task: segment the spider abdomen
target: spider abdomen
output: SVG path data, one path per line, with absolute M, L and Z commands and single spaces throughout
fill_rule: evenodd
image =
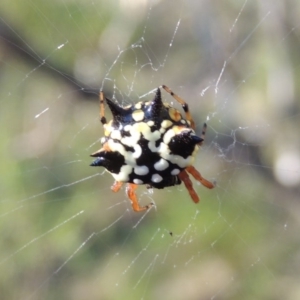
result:
M 198 148 L 197 144 L 203 140 L 196 136 L 193 129 L 191 129 L 188 121 L 183 118 L 178 110 L 161 101 L 160 92 L 158 92 L 152 102 L 140 102 L 135 105 L 124 108 L 118 106 L 111 101 L 107 101 L 113 115 L 113 120 L 105 125 L 105 136 L 103 140 L 103 147 L 97 152 L 92 155 L 99 157 L 90 165 L 105 167 L 113 176 L 118 181 L 133 183 L 138 185 L 145 184 L 158 188 L 179 184 L 181 182 L 177 176 L 183 169 L 192 164 Z

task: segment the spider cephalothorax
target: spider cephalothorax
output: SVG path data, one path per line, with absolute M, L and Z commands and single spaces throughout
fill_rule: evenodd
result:
M 204 124 L 201 138 L 196 135 L 194 122 L 189 112 L 187 104 L 167 87 L 162 87 L 173 96 L 182 106 L 186 114 L 186 119 L 183 118 L 179 111 L 168 104 L 162 102 L 160 89 L 158 88 L 152 101 L 138 103 L 130 106 L 121 107 L 105 97 L 114 119 L 107 123 L 104 113 L 104 94 L 100 91 L 100 111 L 101 121 L 104 126 L 104 136 L 101 140 L 102 148 L 90 156 L 98 157 L 90 166 L 103 166 L 116 180 L 111 190 L 117 192 L 124 182 L 128 183 L 127 192 L 135 211 L 141 211 L 149 208 L 152 204 L 143 207 L 139 206 L 135 192 L 137 185 L 145 184 L 149 187 L 161 189 L 170 186 L 178 185 L 183 181 L 189 192 L 194 202 L 198 202 L 199 198 L 193 188 L 187 172 L 208 188 L 213 188 L 213 184 L 203 178 L 197 170 L 192 166 L 199 146 L 203 142 L 206 128 L 206 124 Z

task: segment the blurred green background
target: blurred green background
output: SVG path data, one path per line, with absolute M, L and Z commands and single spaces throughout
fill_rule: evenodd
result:
M 0 275 L 0 299 L 261 299 L 300 299 L 300 260 L 299 241 L 300 219 L 300 140 L 299 136 L 300 6 L 299 1 L 124 1 L 41 1 L 2 0 L 0 4 L 0 115 L 1 128 Z M 89 154 L 99 149 L 103 130 L 99 120 L 98 90 L 103 89 L 107 96 L 123 105 L 151 99 L 152 90 L 165 83 L 189 103 L 199 133 L 205 120 L 208 124 L 206 143 L 198 155 L 196 166 L 206 178 L 217 181 L 216 189 L 210 191 L 195 183 L 201 202 L 195 206 L 183 186 L 150 192 L 142 185 L 138 192 L 141 203 L 154 202 L 157 206 L 146 213 L 133 213 L 124 189 L 115 195 L 110 191 L 114 179 L 101 168 L 89 168 Z M 164 93 L 165 100 L 172 103 L 173 99 Z

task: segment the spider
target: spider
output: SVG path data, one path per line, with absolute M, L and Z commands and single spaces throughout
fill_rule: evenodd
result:
M 133 210 L 137 212 L 149 209 L 153 203 L 140 207 L 136 193 L 137 185 L 145 185 L 149 188 L 162 189 L 166 187 L 178 185 L 183 182 L 191 197 L 195 203 L 199 202 L 199 198 L 193 187 L 189 174 L 206 187 L 210 189 L 214 187 L 213 183 L 205 179 L 201 175 L 193 166 L 194 160 L 199 147 L 203 143 L 207 126 L 204 122 L 201 137 L 195 135 L 195 124 L 186 102 L 166 86 L 162 84 L 162 88 L 179 102 L 184 110 L 186 118 L 183 118 L 179 111 L 167 103 L 162 103 L 160 87 L 157 89 L 153 101 L 138 102 L 134 105 L 122 107 L 105 97 L 104 93 L 100 90 L 100 120 L 104 128 L 104 136 L 101 140 L 102 148 L 90 156 L 97 157 L 90 166 L 102 166 L 114 177 L 115 181 L 111 188 L 113 192 L 118 192 L 124 183 L 127 183 L 126 192 L 131 202 Z M 107 122 L 105 115 L 104 103 L 105 99 L 114 119 Z

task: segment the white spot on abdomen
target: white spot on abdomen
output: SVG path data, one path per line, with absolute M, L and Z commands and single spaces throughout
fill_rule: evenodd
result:
M 138 175 L 145 175 L 149 173 L 149 170 L 147 166 L 136 166 L 134 169 L 134 173 Z
M 175 135 L 175 133 L 173 129 L 169 129 L 165 134 L 163 140 L 163 141 L 165 144 L 169 144 L 171 140 Z
M 163 178 L 158 174 L 153 174 L 151 179 L 153 183 L 154 182 L 157 183 L 161 182 Z
M 174 169 L 171 171 L 171 175 L 178 175 L 180 172 L 180 170 L 178 169 Z
M 154 168 L 158 171 L 162 171 L 166 169 L 167 167 L 168 169 L 169 163 L 164 159 L 160 159 L 159 161 L 154 164 Z
M 142 153 L 142 149 L 140 145 L 137 144 L 134 146 L 134 150 L 133 157 L 134 158 L 136 159 L 140 157 Z
M 139 179 L 134 179 L 133 182 L 138 185 L 144 184 L 143 183 L 143 181 Z
M 132 114 L 132 119 L 133 117 L 134 121 L 138 122 L 143 120 L 144 118 L 144 112 L 142 110 L 138 109 L 139 110 L 135 110 Z
M 129 178 L 129 173 L 130 175 L 132 171 L 132 167 L 128 165 L 123 165 L 121 168 L 120 172 L 118 174 L 112 173 L 111 173 L 115 179 L 117 181 L 124 182 L 128 182 Z
M 110 138 L 118 140 L 121 140 L 122 136 L 121 138 L 121 134 L 119 130 L 113 130 L 111 133 Z
M 166 129 L 166 128 L 170 127 L 173 123 L 169 120 L 165 120 L 161 122 L 161 127 Z

